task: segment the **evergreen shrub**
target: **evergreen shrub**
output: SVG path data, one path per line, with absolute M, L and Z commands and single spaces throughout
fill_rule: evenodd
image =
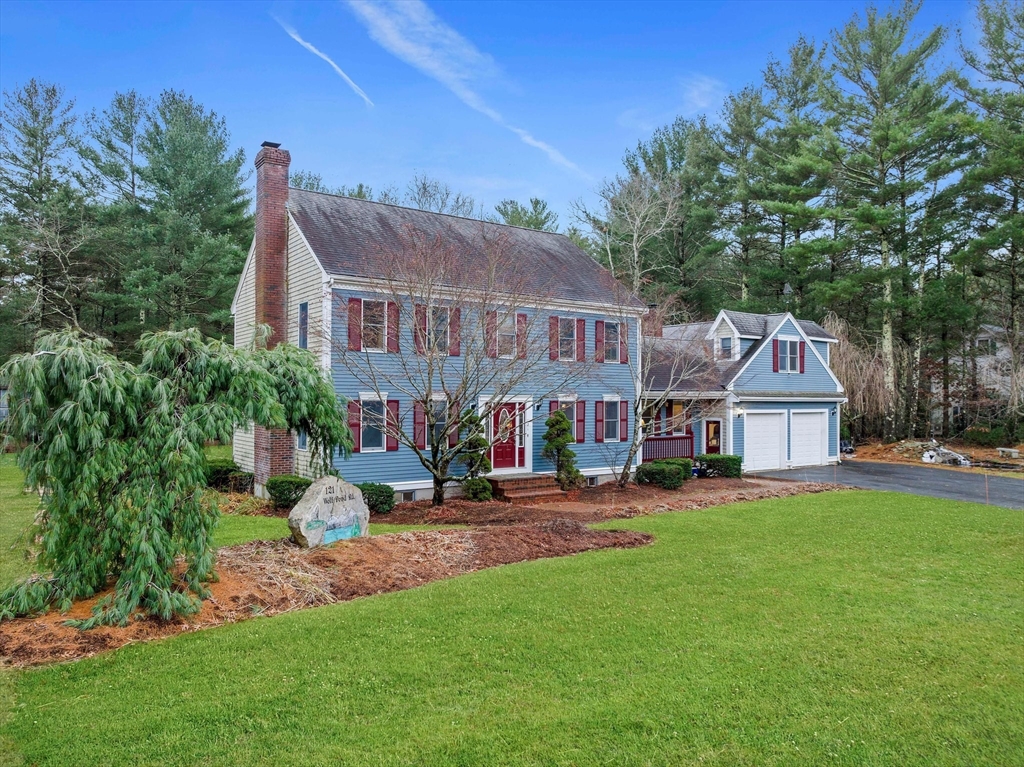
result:
M 701 477 L 716 477 L 739 478 L 742 473 L 742 458 L 739 456 L 719 454 L 704 454 L 696 457 L 695 461 Z
M 638 484 L 649 484 L 671 490 L 680 488 L 684 481 L 683 467 L 666 461 L 653 461 L 655 462 L 641 464 L 636 473 L 636 480 Z
M 493 490 L 489 481 L 483 478 L 471 478 L 465 480 L 462 484 L 463 491 L 466 498 L 471 501 L 478 502 L 490 501 L 493 497 Z
M 230 489 L 230 478 L 233 473 L 237 473 L 241 470 L 236 463 L 231 459 L 223 458 L 216 458 L 212 459 L 208 459 L 205 474 L 207 487 L 219 490 L 225 490 Z
M 386 514 L 394 508 L 395 502 L 394 498 L 395 492 L 393 487 L 389 485 L 381 483 L 366 482 L 356 484 L 362 493 L 363 499 L 372 513 Z
M 295 506 L 312 483 L 310 479 L 296 475 L 285 474 L 271 477 L 267 480 L 266 489 L 276 507 L 290 509 Z

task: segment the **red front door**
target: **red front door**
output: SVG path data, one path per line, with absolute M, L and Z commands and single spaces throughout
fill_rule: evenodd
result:
M 517 467 L 517 422 L 518 406 L 514 403 L 507 403 L 500 405 L 492 414 L 492 465 L 493 469 L 512 468 Z
M 721 451 L 721 421 L 705 421 L 705 454 L 719 454 Z

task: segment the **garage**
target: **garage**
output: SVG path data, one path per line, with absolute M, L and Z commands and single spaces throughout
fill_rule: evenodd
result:
M 744 471 L 755 471 L 781 468 L 785 466 L 786 442 L 785 413 L 757 413 L 749 412 L 746 416 L 745 432 Z
M 803 412 L 794 410 L 791 415 L 791 440 L 792 466 L 804 466 L 821 465 L 826 463 L 827 423 L 825 412 Z

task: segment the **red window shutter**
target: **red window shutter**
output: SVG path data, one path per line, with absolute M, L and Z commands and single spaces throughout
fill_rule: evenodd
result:
M 449 321 L 449 347 L 448 352 L 449 356 L 460 356 L 461 352 L 461 308 L 455 308 L 450 310 Z
M 628 416 L 629 402 L 622 400 L 624 401 L 620 401 L 620 438 L 619 436 L 620 441 L 627 441 L 628 421 Z
M 576 443 L 585 443 L 585 429 L 586 403 L 582 400 L 578 400 L 576 403 Z
M 595 323 L 595 361 L 603 364 L 605 355 L 605 322 L 598 319 Z
M 518 313 L 516 316 L 516 339 L 517 357 L 520 359 L 525 359 L 527 355 L 527 345 L 528 319 L 526 313 Z
M 361 351 L 362 300 L 358 298 L 349 298 L 348 303 L 348 348 L 352 351 Z
M 604 403 L 602 399 L 595 402 L 595 442 L 601 443 L 604 442 Z
M 805 357 L 806 343 L 802 341 L 799 344 L 799 373 L 803 374 L 805 371 Z
M 577 319 L 576 324 L 576 362 L 584 362 L 586 359 L 586 320 L 582 319 Z
M 453 426 L 448 436 L 448 443 L 449 447 L 455 447 L 459 441 L 460 419 L 461 414 L 460 409 L 460 405 L 457 401 L 449 404 L 449 418 Z
M 399 337 L 400 322 L 399 313 L 399 305 L 395 302 L 389 301 L 387 305 L 387 351 L 390 353 L 398 353 L 400 350 Z
M 399 402 L 396 400 L 387 400 L 388 422 L 388 427 L 386 433 L 386 451 L 397 451 L 399 447 L 397 434 L 400 427 L 399 416 Z
M 416 353 L 421 354 L 425 353 L 427 334 L 427 306 L 420 304 L 416 304 L 414 309 L 415 319 L 415 325 L 414 332 Z
M 623 364 L 629 364 L 628 324 L 624 321 L 619 323 L 619 346 L 619 362 Z
M 493 310 L 488 310 L 485 316 L 485 343 L 487 356 L 493 358 L 497 358 L 497 312 Z
M 549 415 L 554 413 L 558 408 L 558 404 L 559 404 L 557 400 L 553 399 L 549 401 Z
M 361 407 L 359 401 L 350 401 L 348 404 L 348 424 L 352 434 L 353 444 L 353 452 L 360 452 L 361 428 Z
M 779 359 L 779 343 L 778 339 L 773 339 L 772 342 L 773 370 L 773 372 L 779 372 L 780 368 Z
M 425 413 L 424 405 L 419 402 L 414 402 L 413 427 L 413 432 L 414 442 L 417 448 L 422 450 L 426 448 L 426 436 Z
M 559 319 L 556 315 L 549 318 L 549 359 L 556 362 L 559 358 Z

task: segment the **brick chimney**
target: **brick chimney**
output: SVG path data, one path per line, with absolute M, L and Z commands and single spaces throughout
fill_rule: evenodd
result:
M 270 325 L 272 332 L 266 344 L 269 349 L 288 339 L 287 287 L 287 222 L 288 180 L 290 153 L 274 142 L 264 142 L 255 160 L 256 175 L 256 200 L 254 261 L 255 265 L 255 323 Z M 265 496 L 265 483 L 270 476 L 294 472 L 294 438 L 288 430 L 268 429 L 256 426 L 254 430 L 254 482 L 256 494 Z

